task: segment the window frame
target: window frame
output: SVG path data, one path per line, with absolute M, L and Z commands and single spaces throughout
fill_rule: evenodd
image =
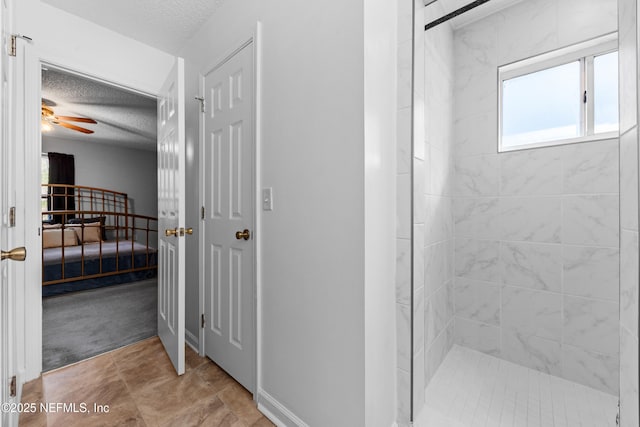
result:
M 498 67 L 497 73 L 498 77 L 498 152 L 507 152 L 533 148 L 553 146 L 575 143 L 611 139 L 619 136 L 619 131 L 601 132 L 594 135 L 594 57 L 618 51 L 618 33 L 614 32 L 590 40 L 504 65 Z M 503 146 L 503 85 L 504 81 L 574 62 L 580 61 L 580 93 L 587 92 L 587 102 L 580 102 L 580 131 L 582 135 L 578 137 L 561 139 L 508 146 Z
M 40 163 L 41 162 L 40 168 L 41 174 L 40 173 L 41 191 L 40 195 L 41 197 L 41 211 L 48 211 L 47 204 L 47 193 L 43 193 L 42 188 L 43 190 L 42 184 L 48 184 L 48 176 L 43 176 L 42 169 L 45 161 L 47 164 L 47 169 L 48 171 L 48 153 L 41 153 Z M 43 204 L 44 201 L 44 206 Z M 51 218 L 46 218 L 49 219 Z

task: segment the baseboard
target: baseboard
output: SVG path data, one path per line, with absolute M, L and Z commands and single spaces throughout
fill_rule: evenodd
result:
M 257 398 L 258 409 L 275 424 L 279 427 L 309 427 L 306 423 L 299 418 L 269 394 L 263 390 L 259 390 Z
M 185 329 L 185 341 L 187 345 L 188 345 L 197 353 L 199 352 L 198 348 L 199 346 L 199 342 L 198 338 L 189 331 Z

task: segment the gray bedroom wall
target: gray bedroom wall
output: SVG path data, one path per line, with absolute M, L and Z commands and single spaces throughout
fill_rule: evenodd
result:
M 157 163 L 155 151 L 146 151 L 103 144 L 87 144 L 86 142 L 66 140 L 42 136 L 42 149 L 44 153 L 51 152 L 57 152 L 75 155 L 76 184 L 103 188 L 128 193 L 133 213 L 157 217 Z

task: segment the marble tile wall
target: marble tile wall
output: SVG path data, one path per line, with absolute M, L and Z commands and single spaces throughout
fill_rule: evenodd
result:
M 528 0 L 457 30 L 454 36 L 454 116 L 453 216 L 455 263 L 453 293 L 455 319 L 454 336 L 455 342 L 537 370 L 556 375 L 614 394 L 618 394 L 619 344 L 618 334 L 620 237 L 619 204 L 619 139 L 615 139 L 497 154 L 497 109 L 496 72 L 498 66 L 617 30 L 617 0 Z
M 638 40 L 638 9 L 637 0 L 619 0 L 619 58 L 620 68 L 619 72 L 620 116 L 620 171 L 620 425 L 624 427 L 639 426 L 640 422 L 639 416 L 638 353 L 639 344 L 638 337 L 639 278 L 638 201 L 638 84 L 638 58 L 640 54 L 640 44 Z
M 443 24 L 424 33 L 424 91 L 425 95 L 424 124 L 424 159 L 419 163 L 425 172 L 415 177 L 419 187 L 415 196 L 423 204 L 418 208 L 424 212 L 423 253 L 421 266 L 425 283 L 424 302 L 424 387 L 428 386 L 431 379 L 453 345 L 453 249 L 453 219 L 452 202 L 453 154 L 452 150 L 453 114 L 453 77 L 454 73 L 453 52 L 453 30 L 449 24 Z M 424 22 L 430 22 L 445 14 L 439 1 L 423 9 Z

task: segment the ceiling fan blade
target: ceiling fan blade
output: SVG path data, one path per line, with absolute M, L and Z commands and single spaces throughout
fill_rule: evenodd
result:
M 45 98 L 41 98 L 42 105 L 46 106 L 47 107 L 53 107 L 57 106 L 57 103 L 49 99 Z
M 75 117 L 67 116 L 56 116 L 54 117 L 58 120 L 79 122 L 96 124 L 97 123 L 95 120 L 88 118 Z
M 54 124 L 59 125 L 66 128 L 77 131 L 87 134 L 92 134 L 95 132 L 94 131 L 77 126 L 74 125 L 69 123 L 56 121 L 53 121 Z

